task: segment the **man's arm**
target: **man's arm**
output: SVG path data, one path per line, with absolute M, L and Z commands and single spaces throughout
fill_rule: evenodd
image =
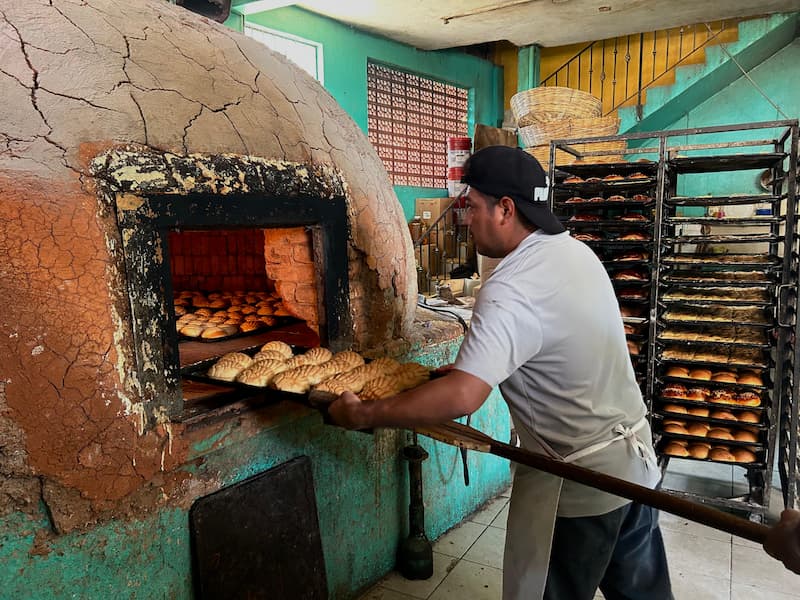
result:
M 385 399 L 372 402 L 363 402 L 354 394 L 347 392 L 341 395 L 329 408 L 329 415 L 334 423 L 349 429 L 363 429 L 375 427 L 412 427 L 416 425 L 437 424 L 469 414 L 479 409 L 490 393 L 491 387 L 480 379 L 465 372 L 453 369 L 444 376 L 430 381 L 416 388 Z
M 764 543 L 764 549 L 771 556 L 781 561 L 785 567 L 795 573 L 800 575 L 800 511 L 790 509 L 782 511 L 780 522 L 771 528 Z

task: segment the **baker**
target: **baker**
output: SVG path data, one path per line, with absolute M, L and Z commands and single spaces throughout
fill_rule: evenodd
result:
M 439 423 L 474 412 L 483 404 L 493 387 L 499 385 L 524 448 L 652 488 L 660 481 L 644 405 L 629 357 L 619 307 L 606 270 L 587 245 L 573 239 L 547 207 L 548 182 L 541 165 L 532 157 L 518 148 L 494 146 L 481 149 L 466 161 L 462 182 L 467 183 L 466 216 L 478 253 L 502 260 L 484 285 L 475 305 L 471 325 L 451 371 L 417 388 L 377 402 L 364 402 L 347 391 L 329 407 L 333 422 L 352 429 L 386 426 L 408 427 Z M 598 587 L 610 598 L 672 599 L 666 558 L 656 510 L 519 464 L 515 470 L 505 545 L 503 599 L 592 600 Z

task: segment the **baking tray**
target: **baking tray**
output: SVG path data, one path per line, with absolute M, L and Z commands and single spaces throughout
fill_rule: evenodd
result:
M 769 328 L 774 326 L 773 321 L 762 314 L 763 320 L 758 321 L 750 320 L 742 320 L 735 315 L 725 316 L 730 320 L 715 320 L 707 319 L 704 313 L 693 310 L 688 312 L 693 316 L 692 320 L 683 320 L 668 316 L 668 312 L 662 312 L 659 317 L 659 321 L 668 324 L 680 326 L 697 326 L 697 325 L 718 327 L 722 326 L 739 325 L 750 327 Z M 711 304 L 702 304 L 698 303 L 691 306 L 692 309 L 699 309 L 719 314 L 719 305 Z M 771 305 L 767 307 L 755 306 L 750 308 L 763 311 L 766 308 L 771 308 Z M 750 305 L 744 307 L 732 306 L 731 311 L 740 308 L 748 308 Z
M 782 259 L 773 255 L 755 254 L 722 254 L 714 255 L 692 254 L 680 254 L 662 255 L 662 262 L 667 265 L 684 266 L 716 266 L 734 269 L 742 267 L 753 268 L 765 270 L 779 268 L 782 263 Z
M 656 399 L 663 404 L 674 404 L 690 408 L 695 407 L 706 408 L 710 410 L 726 410 L 731 409 L 734 411 L 750 411 L 759 413 L 763 413 L 767 411 L 768 403 L 765 403 L 762 397 L 762 405 L 755 407 L 749 407 L 733 404 L 729 404 L 713 403 L 705 401 L 697 401 L 685 399 L 667 397 L 658 395 Z M 681 418 L 684 416 L 695 416 L 682 413 L 674 413 L 666 412 L 670 417 Z M 705 420 L 708 417 L 698 417 Z M 704 388 L 709 386 L 700 386 Z M 745 425 L 745 423 L 740 424 Z
M 623 316 L 622 319 L 623 323 L 626 323 L 636 325 L 640 325 L 645 324 L 649 322 L 649 318 L 647 317 Z
M 658 353 L 658 361 L 662 364 L 708 367 L 719 370 L 723 370 L 732 368 L 757 369 L 765 369 L 769 368 L 769 364 L 752 362 L 748 363 L 740 362 L 717 362 L 711 361 L 693 360 L 689 358 L 664 358 L 662 353 Z
M 750 300 L 739 300 L 732 298 L 709 299 L 707 298 L 695 300 L 683 299 L 667 299 L 662 294 L 659 298 L 659 302 L 664 308 L 671 307 L 704 308 L 711 308 L 715 306 L 749 307 L 760 309 L 768 308 L 774 305 L 774 301 L 768 300 L 758 302 Z
M 569 217 L 563 216 L 559 218 L 564 226 L 578 226 L 582 228 L 591 227 L 604 230 L 607 228 L 615 228 L 613 229 L 623 228 L 627 229 L 633 227 L 638 231 L 644 229 L 652 229 L 653 225 L 652 220 L 640 221 L 626 221 L 615 219 L 597 221 L 585 220 L 573 220 Z
M 781 152 L 766 152 L 764 153 L 742 153 L 711 156 L 685 157 L 676 157 L 669 160 L 668 165 L 669 169 L 681 173 L 702 173 L 741 170 L 766 169 L 785 159 L 788 154 Z
M 689 456 L 674 456 L 661 451 L 661 444 L 658 444 L 657 451 L 660 456 L 670 459 L 689 460 L 706 463 L 739 466 L 747 468 L 760 469 L 765 468 L 765 463 L 763 459 L 748 463 L 737 462 L 733 461 L 723 461 L 708 459 L 701 459 Z
M 186 336 L 177 331 L 178 335 L 179 341 L 188 341 L 208 343 L 213 343 L 231 340 L 232 339 L 242 338 L 265 333 L 285 326 L 294 323 L 300 323 L 301 320 L 290 317 L 270 317 L 276 321 L 272 326 L 264 326 L 255 330 L 246 332 L 241 332 L 217 338 L 207 338 Z
M 602 240 L 584 241 L 582 242 L 590 246 L 597 246 L 601 248 L 607 248 L 611 249 L 616 248 L 624 248 L 628 249 L 633 248 L 644 248 L 649 250 L 653 244 L 653 240 L 629 240 L 607 239 Z
M 709 340 L 690 340 L 671 338 L 665 338 L 660 335 L 656 339 L 662 344 L 680 344 L 687 347 L 706 346 L 710 346 L 716 348 L 725 348 L 729 349 L 738 348 L 744 348 L 767 349 L 773 346 L 768 342 L 711 341 Z
M 655 203 L 653 199 L 647 200 L 634 200 L 627 197 L 625 200 L 619 201 L 603 201 L 591 202 L 587 200 L 584 202 L 568 202 L 561 200 L 554 201 L 554 206 L 560 208 L 566 209 L 573 208 L 579 208 L 583 210 L 594 208 L 602 208 L 606 209 L 611 208 L 623 209 L 630 208 L 646 208 L 651 206 Z
M 756 226 L 763 225 L 769 225 L 781 222 L 786 219 L 784 217 L 770 216 L 761 216 L 757 215 L 749 217 L 714 217 L 710 216 L 702 217 L 675 216 L 665 218 L 663 223 L 676 225 L 685 224 L 707 224 L 712 225 L 735 224 L 752 225 Z
M 758 442 L 746 442 L 735 440 L 727 440 L 698 436 L 666 432 L 657 428 L 654 432 L 666 439 L 681 440 L 691 443 L 707 443 L 712 445 L 745 448 L 750 450 L 757 454 L 766 449 L 766 445 L 763 439 L 763 434 L 760 436 L 762 440 Z M 731 427 L 731 423 L 727 423 L 726 427 Z
M 780 242 L 784 239 L 782 235 L 762 234 L 743 234 L 741 235 L 709 235 L 685 236 L 663 237 L 662 242 L 669 244 L 696 244 L 707 243 L 712 244 L 735 243 L 771 243 Z
M 617 174 L 622 175 L 640 172 L 645 174 L 649 171 L 655 172 L 658 167 L 658 162 L 648 160 L 647 162 L 629 161 L 602 163 L 575 163 L 567 165 L 557 166 L 556 170 L 566 176 L 579 176 L 583 177 L 596 176 L 603 176 L 611 174 Z
M 768 290 L 777 283 L 767 278 L 765 272 L 757 272 L 765 277 L 761 279 L 736 279 L 714 278 L 715 271 L 696 272 L 682 271 L 677 270 L 662 273 L 661 281 L 666 284 L 673 285 L 679 284 L 685 286 L 696 288 L 714 287 L 757 288 Z
M 686 377 L 680 377 L 663 375 L 656 378 L 656 382 L 663 384 L 672 382 L 676 383 L 680 383 L 687 387 L 705 387 L 712 389 L 724 388 L 736 391 L 757 391 L 763 393 L 771 389 L 771 386 L 765 372 L 761 373 L 762 379 L 762 385 L 734 383 L 697 379 Z
M 763 422 L 767 415 L 760 411 L 752 411 L 755 412 L 761 412 L 761 422 L 757 423 L 749 423 L 738 421 L 733 421 L 708 417 L 704 417 L 688 414 L 664 412 L 666 413 L 656 412 L 652 413 L 653 417 L 659 420 L 670 419 L 684 420 L 688 422 L 705 423 L 711 425 L 718 425 L 722 427 L 747 427 L 759 430 L 759 432 L 769 430 L 769 423 Z M 728 410 L 718 408 L 715 410 Z M 709 440 L 714 438 L 704 438 Z M 718 407 L 723 405 L 714 405 Z
M 663 199 L 666 204 L 677 206 L 706 206 L 739 205 L 754 204 L 772 202 L 777 202 L 785 198 L 785 195 L 778 196 L 766 194 L 760 195 L 741 195 L 719 196 L 711 196 L 691 197 L 675 196 Z
M 606 190 L 618 190 L 639 189 L 652 186 L 657 182 L 653 176 L 646 179 L 638 179 L 632 180 L 628 179 L 615 181 L 585 182 L 571 183 L 559 182 L 554 185 L 554 190 L 568 190 L 572 191 L 579 190 L 597 191 Z

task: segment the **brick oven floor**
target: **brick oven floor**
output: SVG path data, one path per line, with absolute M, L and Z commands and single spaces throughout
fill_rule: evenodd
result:
M 669 561 L 675 600 L 781 600 L 800 599 L 796 576 L 768 556 L 756 544 L 663 512 L 660 519 Z M 359 600 L 501 600 L 503 546 L 510 490 L 507 490 L 434 542 L 434 575 L 427 581 L 408 581 L 395 572 L 390 573 Z M 729 495 L 744 491 L 743 469 L 727 465 L 675 460 L 671 461 L 664 480 L 664 487 L 711 495 Z M 783 506 L 780 491 L 773 487 L 768 518 L 775 519 Z M 698 473 L 698 465 L 706 469 Z M 604 598 L 598 591 L 596 599 Z

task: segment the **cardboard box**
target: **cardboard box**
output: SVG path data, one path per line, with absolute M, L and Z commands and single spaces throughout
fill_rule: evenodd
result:
M 417 198 L 415 204 L 415 214 L 421 217 L 426 229 L 437 220 L 442 213 L 449 207 L 453 200 L 452 198 L 446 197 L 444 198 Z

